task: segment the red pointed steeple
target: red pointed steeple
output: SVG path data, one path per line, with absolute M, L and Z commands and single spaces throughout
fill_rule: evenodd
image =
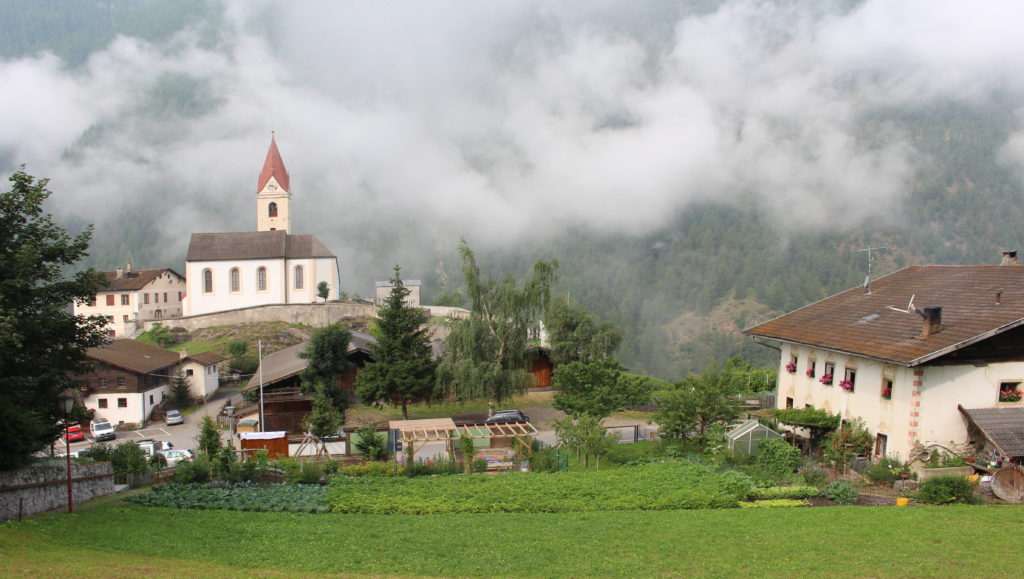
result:
M 272 131 L 272 140 L 262 169 L 259 176 L 257 192 L 262 191 L 271 177 L 274 177 L 278 184 L 284 191 L 289 192 L 290 190 L 289 176 L 277 146 L 276 141 Z

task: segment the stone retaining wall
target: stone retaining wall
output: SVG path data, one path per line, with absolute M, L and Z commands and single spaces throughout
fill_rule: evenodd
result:
M 144 322 L 143 330 L 148 331 L 156 322 L 172 328 L 182 327 L 187 331 L 217 326 L 228 326 L 246 323 L 281 322 L 296 324 L 303 324 L 314 327 L 322 327 L 345 318 L 376 318 L 376 306 L 350 302 L 330 302 L 317 304 L 284 304 L 256 306 L 240 309 L 179 318 L 169 318 L 161 320 L 152 320 Z
M 27 467 L 10 471 L 0 472 L 0 521 L 33 516 L 40 513 L 60 509 L 66 509 L 68 504 L 67 489 L 67 473 L 65 464 L 50 463 L 46 465 Z M 72 463 L 73 491 L 73 498 L 76 505 L 95 497 L 107 495 L 114 492 L 113 472 L 109 462 L 76 465 Z

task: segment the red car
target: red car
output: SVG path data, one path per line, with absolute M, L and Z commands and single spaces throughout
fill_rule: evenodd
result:
M 79 425 L 68 426 L 66 433 L 66 438 L 68 442 L 73 442 L 85 440 L 85 436 L 84 433 Z

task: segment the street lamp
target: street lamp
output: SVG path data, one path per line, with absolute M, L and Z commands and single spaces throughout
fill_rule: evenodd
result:
M 64 436 L 66 444 L 67 490 L 68 488 L 68 513 L 74 513 L 72 472 L 70 458 L 70 441 L 68 435 L 69 416 L 75 405 L 76 397 L 72 395 L 62 394 L 59 398 L 62 409 L 64 413 Z
M 234 420 L 235 408 L 232 404 L 224 408 L 227 415 L 229 423 L 230 440 L 233 445 L 235 431 L 235 424 Z

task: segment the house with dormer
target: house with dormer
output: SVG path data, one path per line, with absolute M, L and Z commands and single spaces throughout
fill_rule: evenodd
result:
M 132 338 L 143 331 L 145 322 L 182 317 L 182 302 L 186 288 L 185 277 L 169 268 L 133 270 L 130 263 L 123 268 L 102 272 L 107 284 L 87 303 L 73 303 L 73 311 L 75 315 L 91 316 L 96 315 L 106 318 L 108 336 L 112 338 Z
M 189 316 L 271 304 L 307 304 L 319 301 L 317 287 L 322 282 L 326 283 L 332 296 L 338 296 L 340 275 L 336 256 L 313 235 L 292 234 L 291 229 L 291 182 L 274 137 L 258 178 L 256 201 L 257 223 L 256 231 L 229 233 L 192 233 L 185 264 L 186 292 L 183 308 L 185 316 Z
M 840 415 L 845 419 L 861 418 L 875 437 L 875 454 L 908 458 L 915 447 L 936 444 L 951 448 L 981 441 L 971 413 L 987 416 L 992 409 L 1019 427 L 1018 435 L 1024 440 L 1024 266 L 1018 265 L 1015 252 L 1006 252 L 1002 265 L 960 266 L 911 266 L 745 330 L 748 335 L 778 343 L 781 351 L 777 392 L 778 408 L 817 407 Z

